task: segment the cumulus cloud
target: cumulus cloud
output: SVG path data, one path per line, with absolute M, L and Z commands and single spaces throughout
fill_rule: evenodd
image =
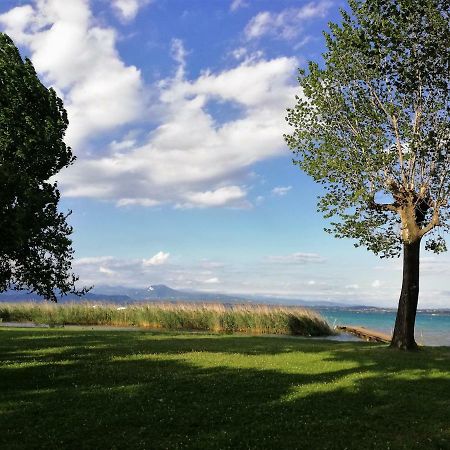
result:
M 332 4 L 329 0 L 322 0 L 317 2 L 311 2 L 299 8 L 292 8 L 286 9 L 278 13 L 274 13 L 266 11 L 260 12 L 250 20 L 245 29 L 245 35 L 248 40 L 256 39 L 266 35 L 289 40 L 297 37 L 302 30 L 302 23 L 307 20 L 313 19 L 319 17 L 325 17 Z
M 112 4 L 116 12 L 121 19 L 127 22 L 133 20 L 136 16 L 140 8 L 146 4 L 150 3 L 150 0 L 113 0 Z
M 280 186 L 273 188 L 272 191 L 271 191 L 273 195 L 278 196 L 285 196 L 292 188 L 292 186 L 288 186 L 282 187 L 284 186 Z
M 114 29 L 98 25 L 93 17 L 87 0 L 37 0 L 32 4 L 14 8 L 0 16 L 0 24 L 16 43 L 27 47 L 31 52 L 31 58 L 37 71 L 44 76 L 47 84 L 53 85 L 62 97 L 69 116 L 70 123 L 65 140 L 77 150 L 85 139 L 98 133 L 114 129 L 135 120 L 143 110 L 141 74 L 136 67 L 124 65 L 116 49 L 117 34 Z
M 173 204 L 179 208 L 208 207 L 249 207 L 245 185 L 246 171 L 252 164 L 280 154 L 285 145 L 282 136 L 286 126 L 283 117 L 297 90 L 292 80 L 298 64 L 295 58 L 278 58 L 270 60 L 246 61 L 233 68 L 217 73 L 205 72 L 193 80 L 187 80 L 184 74 L 186 52 L 181 41 L 174 41 L 172 48 L 173 55 L 179 66 L 174 78 L 160 81 L 158 89 L 162 123 L 152 131 L 148 140 L 139 146 L 114 144 L 107 155 L 100 157 L 80 158 L 75 165 L 65 171 L 59 180 L 65 196 L 97 198 L 114 201 L 119 206 Z M 209 113 L 208 106 L 212 101 L 239 107 L 240 116 L 224 123 Z
M 294 79 L 299 62 L 294 58 L 265 59 L 251 55 L 230 69 L 218 72 L 204 71 L 197 78 L 187 79 L 185 71 L 188 54 L 181 40 L 173 39 L 171 52 L 178 69 L 173 77 L 161 80 L 153 86 L 151 92 L 145 91 L 139 70 L 123 63 L 116 49 L 117 36 L 114 29 L 98 24 L 92 16 L 89 0 L 37 0 L 32 4 L 15 8 L 0 16 L 0 24 L 20 44 L 28 47 L 37 70 L 62 96 L 69 115 L 70 124 L 66 140 L 74 147 L 78 157 L 76 164 L 58 174 L 58 181 L 64 196 L 93 198 L 110 201 L 121 207 L 139 206 L 150 207 L 167 204 L 180 208 L 207 207 L 250 207 L 246 187 L 251 165 L 280 154 L 285 147 L 282 135 L 288 128 L 283 118 L 298 89 Z M 132 136 L 116 137 L 121 125 L 133 124 L 142 116 L 145 100 L 152 94 L 154 107 L 158 110 L 158 123 L 148 124 L 147 139 L 140 140 Z M 106 137 L 108 132 L 115 132 L 115 137 L 109 146 L 97 150 L 89 145 L 89 139 L 100 134 Z M 232 119 L 224 119 L 209 112 L 215 103 L 238 112 Z
M 309 253 L 297 252 L 292 254 L 286 255 L 270 256 L 266 258 L 267 261 L 275 263 L 292 264 L 299 264 L 320 263 L 324 263 L 325 259 L 317 253 Z
M 169 258 L 170 254 L 160 251 L 150 258 L 148 259 L 143 259 L 142 263 L 143 263 L 144 266 L 153 266 L 165 264 Z
M 25 5 L 23 6 L 16 7 L 8 11 L 0 16 L 0 24 L 6 28 L 6 32 L 15 40 L 20 43 L 24 43 L 28 41 L 29 37 L 25 31 L 28 26 L 33 20 L 35 12 L 31 5 Z

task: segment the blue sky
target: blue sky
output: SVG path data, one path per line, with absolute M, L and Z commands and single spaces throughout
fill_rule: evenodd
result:
M 285 108 L 295 105 L 296 70 L 310 60 L 320 61 L 328 21 L 339 21 L 339 7 L 346 7 L 344 2 L 324 0 L 312 1 L 274 0 L 3 0 L 0 5 L 0 29 L 10 34 L 25 56 L 30 56 L 44 84 L 54 87 L 63 99 L 69 115 L 70 124 L 66 139 L 79 159 L 57 177 L 63 196 L 60 208 L 74 210 L 70 220 L 74 228 L 75 270 L 86 284 L 144 286 L 163 283 L 175 288 L 233 293 L 278 295 L 283 297 L 396 306 L 401 282 L 401 260 L 380 260 L 363 249 L 355 249 L 350 240 L 337 240 L 323 231 L 326 223 L 315 209 L 320 189 L 291 163 L 291 156 L 283 141 Z M 450 293 L 444 279 L 450 274 L 450 259 L 423 253 L 421 306 L 447 306 Z

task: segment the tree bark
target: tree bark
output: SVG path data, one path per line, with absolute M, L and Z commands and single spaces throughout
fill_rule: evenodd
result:
M 421 239 L 417 239 L 414 243 L 404 243 L 403 250 L 403 279 L 393 336 L 390 347 L 405 350 L 417 350 L 417 345 L 414 336 L 415 321 L 419 294 L 419 272 L 420 250 Z

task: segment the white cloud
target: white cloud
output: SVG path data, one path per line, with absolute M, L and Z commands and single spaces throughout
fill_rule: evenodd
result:
M 118 206 L 135 205 L 152 206 L 162 204 L 173 204 L 181 208 L 222 206 L 247 207 L 245 181 L 248 168 L 253 164 L 281 153 L 285 146 L 282 136 L 287 127 L 282 117 L 298 89 L 293 85 L 295 72 L 298 64 L 295 58 L 279 58 L 271 60 L 247 61 L 234 68 L 218 73 L 204 72 L 196 79 L 189 81 L 184 77 L 185 51 L 181 41 L 174 41 L 172 53 L 180 66 L 174 78 L 159 82 L 159 106 L 161 113 L 162 123 L 153 130 L 147 142 L 137 147 L 120 146 L 120 152 L 111 150 L 102 157 L 80 158 L 75 165 L 64 171 L 59 180 L 65 196 L 82 196 L 114 201 Z M 219 102 L 240 108 L 240 116 L 223 124 L 208 112 L 209 102 Z
M 34 11 L 31 5 L 25 5 L 23 6 L 16 7 L 8 11 L 0 16 L 0 24 L 6 28 L 6 32 L 15 40 L 18 42 L 25 43 L 29 38 L 25 31 L 29 24 L 32 20 L 34 15 Z
M 378 280 L 374 280 L 371 285 L 374 288 L 379 288 L 381 285 L 380 281 Z
M 206 284 L 216 284 L 220 283 L 220 281 L 217 277 L 214 277 L 207 279 L 203 282 Z
M 427 277 L 449 275 L 450 273 L 450 260 L 448 256 L 444 255 L 436 255 L 425 253 L 426 256 L 421 257 L 420 262 L 420 271 L 422 276 Z M 403 264 L 402 259 L 398 258 L 385 261 L 383 265 L 378 265 L 373 268 L 376 270 L 386 271 L 389 272 L 401 272 L 403 269 Z
M 152 266 L 161 265 L 166 263 L 170 255 L 169 253 L 165 253 L 161 251 L 160 251 L 150 258 L 148 259 L 143 259 L 143 261 L 142 262 L 144 266 Z
M 150 2 L 150 0 L 113 0 L 112 4 L 119 17 L 125 21 L 129 21 L 133 20 L 136 16 L 140 8 Z
M 206 260 L 202 260 L 200 264 L 200 267 L 207 269 L 213 269 L 222 268 L 226 267 L 226 264 L 222 262 Z
M 420 268 L 421 272 L 425 275 L 437 274 L 441 275 L 446 274 L 450 274 L 450 262 L 449 258 L 443 255 L 436 256 L 426 256 L 421 258 L 420 264 Z
M 249 53 L 245 47 L 239 47 L 231 52 L 231 54 L 236 60 L 240 60 Z
M 287 298 L 293 301 L 297 299 L 334 301 L 347 304 L 365 304 L 383 307 L 397 307 L 401 279 L 390 282 L 383 282 L 379 289 L 361 289 L 361 284 L 355 281 L 358 275 L 355 271 L 348 275 L 326 274 L 325 270 L 318 271 L 316 265 L 284 265 L 282 270 L 274 270 L 274 264 L 253 262 L 249 264 L 244 262 L 229 263 L 207 260 L 183 260 L 183 256 L 179 255 L 174 263 L 155 265 L 144 265 L 142 259 L 124 259 L 108 256 L 82 258 L 74 261 L 74 269 L 79 276 L 81 285 L 105 285 L 136 287 L 147 287 L 152 284 L 165 284 L 176 289 L 188 289 L 209 291 L 220 286 L 220 292 L 233 295 L 246 296 L 258 295 Z M 436 281 L 423 278 L 419 307 L 449 307 L 450 292 L 436 287 Z M 331 268 L 331 272 L 340 271 L 336 268 Z M 364 270 L 360 274 L 364 278 Z
M 292 186 L 288 186 L 284 187 L 283 186 L 279 186 L 272 189 L 272 194 L 278 196 L 285 196 L 292 188 Z
M 92 17 L 88 0 L 35 0 L 34 7 L 27 5 L 13 9 L 0 16 L 0 23 L 8 34 L 18 43 L 31 49 L 31 58 L 36 69 L 45 79 L 46 83 L 54 86 L 63 98 L 69 117 L 70 123 L 65 140 L 77 150 L 85 139 L 98 133 L 114 129 L 138 118 L 143 109 L 142 81 L 139 70 L 133 66 L 126 66 L 122 61 L 115 47 L 117 38 L 115 29 L 99 26 Z
M 113 202 L 120 207 L 136 205 L 149 207 L 168 204 L 183 208 L 203 207 L 250 207 L 246 188 L 250 167 L 256 163 L 280 154 L 286 148 L 282 136 L 288 129 L 283 117 L 298 90 L 294 79 L 299 62 L 294 58 L 282 57 L 268 60 L 250 56 L 235 67 L 221 72 L 205 71 L 192 80 L 186 79 L 185 70 L 187 53 L 181 40 L 172 40 L 172 55 L 178 67 L 174 76 L 156 83 L 151 92 L 144 92 L 140 72 L 133 66 L 125 66 L 117 52 L 115 30 L 97 24 L 91 13 L 88 0 L 36 0 L 33 7 L 22 7 L 0 16 L 0 21 L 19 43 L 31 49 L 36 69 L 61 93 L 69 115 L 68 143 L 72 145 L 78 157 L 76 164 L 58 174 L 58 181 L 64 196 L 94 198 Z M 154 99 L 153 104 L 158 113 L 158 121 L 144 142 L 128 135 L 116 138 L 120 126 L 132 123 L 141 118 L 145 100 L 151 95 Z M 97 154 L 89 144 L 89 138 L 115 131 L 115 140 Z M 238 111 L 238 115 L 226 122 L 210 113 L 209 106 L 215 102 Z M 80 152 L 81 147 L 89 150 Z
M 152 199 L 146 198 L 140 198 L 136 197 L 138 198 L 122 198 L 117 201 L 116 204 L 119 207 L 131 206 L 134 205 L 146 207 L 153 207 L 159 205 L 161 202 Z
M 237 61 L 241 61 L 247 64 L 257 62 L 264 59 L 264 50 L 256 50 L 250 51 L 244 47 L 239 47 L 229 52 L 229 55 L 233 57 Z
M 121 151 L 130 149 L 136 146 L 136 140 L 132 139 L 123 139 L 125 140 L 117 141 L 115 140 L 110 143 L 109 148 L 114 152 L 119 152 Z
M 226 186 L 213 191 L 197 192 L 190 192 L 185 195 L 187 203 L 178 205 L 179 208 L 206 207 L 216 207 L 231 204 L 239 205 L 238 201 L 239 201 L 245 198 L 246 194 L 245 190 L 244 190 L 238 186 Z M 241 203 L 242 208 L 243 207 L 247 206 L 247 203 Z
M 288 255 L 270 256 L 265 259 L 270 262 L 288 264 L 300 264 L 317 263 L 321 263 L 325 262 L 325 259 L 317 253 L 309 253 L 298 252 Z
M 99 272 L 103 274 L 105 274 L 111 276 L 115 274 L 115 271 L 112 270 L 106 267 L 100 266 L 99 268 Z
M 115 259 L 111 256 L 101 256 L 99 257 L 89 257 L 79 258 L 73 261 L 74 266 L 78 265 L 92 265 L 105 264 L 109 263 Z
M 245 28 L 245 32 L 247 39 L 252 39 L 260 37 L 265 34 L 269 32 L 271 23 L 274 19 L 273 14 L 266 11 L 257 14 L 256 16 L 252 18 Z
M 248 3 L 244 0 L 233 0 L 230 6 L 230 10 L 233 12 L 241 8 L 249 6 L 248 5 Z
M 226 266 L 222 263 L 209 261 L 193 262 L 183 265 L 168 263 L 169 254 L 161 251 L 148 259 L 128 258 L 128 259 L 106 256 L 81 258 L 74 260 L 74 268 L 80 277 L 80 285 L 97 285 L 124 286 L 140 288 L 149 286 L 153 284 L 165 284 L 178 289 L 195 288 L 200 290 L 210 285 L 215 285 L 221 283 L 221 279 L 210 270 L 219 271 L 224 271 Z
M 302 23 L 306 20 L 321 17 L 325 17 L 332 3 L 327 0 L 323 0 L 316 2 L 311 2 L 299 8 L 292 8 L 286 9 L 278 13 L 274 13 L 266 11 L 261 12 L 254 16 L 247 25 L 244 32 L 248 40 L 259 38 L 265 35 L 273 36 L 284 39 L 292 39 L 299 35 L 302 30 Z
M 304 37 L 303 38 L 293 46 L 294 50 L 298 50 L 301 48 L 302 48 L 313 40 L 313 37 L 309 35 Z
M 161 270 L 165 270 L 166 265 L 145 265 L 143 259 L 121 259 L 109 256 L 105 257 L 96 257 L 82 258 L 74 260 L 73 264 L 76 271 L 80 276 L 80 283 L 83 285 L 92 285 L 105 284 L 142 287 L 152 284 L 157 284 L 165 279 L 161 274 Z
M 171 55 L 174 61 L 178 63 L 178 69 L 176 75 L 176 80 L 182 80 L 184 74 L 186 63 L 187 52 L 181 39 L 175 39 L 172 39 L 171 46 Z

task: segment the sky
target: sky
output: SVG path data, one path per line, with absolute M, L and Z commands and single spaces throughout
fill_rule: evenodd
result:
M 254 294 L 309 300 L 322 300 L 390 307 L 396 307 L 401 285 L 401 259 L 382 260 L 362 248 L 354 248 L 352 240 L 337 240 L 323 230 L 328 225 L 315 208 L 321 189 L 292 163 L 292 156 L 282 137 L 290 131 L 285 121 L 286 109 L 295 105 L 297 68 L 304 68 L 309 60 L 320 62 L 325 49 L 323 34 L 330 22 L 340 22 L 339 8 L 346 8 L 345 2 L 326 0 L 4 0 L 0 1 L 0 30 L 10 35 L 24 56 L 31 59 L 44 85 L 53 87 L 63 100 L 70 122 L 65 139 L 77 157 L 75 164 L 59 173 L 57 180 L 62 194 L 61 211 L 73 210 L 69 220 L 73 227 L 74 269 L 83 285 L 144 287 L 162 283 L 174 288 L 245 295 Z M 422 252 L 420 307 L 450 307 L 450 257 Z

